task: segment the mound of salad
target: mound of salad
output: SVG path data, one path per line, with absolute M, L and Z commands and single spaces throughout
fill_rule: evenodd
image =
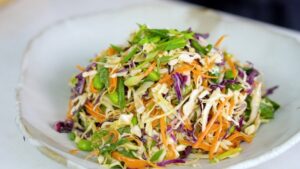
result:
M 207 42 L 208 34 L 202 34 L 194 32 L 190 29 L 181 31 L 174 29 L 152 29 L 144 25 L 139 25 L 139 29 L 131 34 L 127 44 L 123 46 L 112 45 L 92 59 L 87 67 L 77 66 L 80 72 L 70 79 L 71 95 L 66 120 L 57 122 L 54 126 L 59 133 L 68 133 L 69 138 L 76 144 L 77 148 L 69 152 L 76 154 L 81 151 L 89 152 L 86 157 L 110 168 L 158 168 L 173 165 L 187 165 L 199 163 L 199 159 L 206 159 L 213 163 L 236 156 L 242 151 L 241 142 L 251 143 L 260 125 L 272 119 L 279 105 L 268 97 L 278 86 L 265 90 L 261 80 L 261 74 L 250 62 L 241 63 L 234 58 L 232 54 L 219 48 L 225 36 L 221 36 L 214 45 Z

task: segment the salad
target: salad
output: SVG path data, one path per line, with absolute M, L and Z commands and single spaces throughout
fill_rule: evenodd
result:
M 264 90 L 259 71 L 254 68 L 252 62 L 241 63 L 234 58 L 232 54 L 219 48 L 226 36 L 222 36 L 214 45 L 207 42 L 208 34 L 195 33 L 190 29 L 181 31 L 174 29 L 152 29 L 144 25 L 139 25 L 139 29 L 130 35 L 127 46 L 112 45 L 92 59 L 87 67 L 77 66 L 80 72 L 70 79 L 71 93 L 66 120 L 57 122 L 54 126 L 59 133 L 68 133 L 69 138 L 76 144 L 77 148 L 70 153 L 76 153 L 83 151 L 89 152 L 86 158 L 95 160 L 109 168 L 158 168 L 173 165 L 187 165 L 199 163 L 199 159 L 208 159 L 212 164 L 237 155 L 242 151 L 241 142 L 251 143 L 260 125 L 272 119 L 279 105 L 268 97 L 278 86 Z

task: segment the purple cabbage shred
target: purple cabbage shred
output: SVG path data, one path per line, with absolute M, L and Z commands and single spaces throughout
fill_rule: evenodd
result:
M 266 90 L 266 93 L 262 96 L 264 97 L 268 96 L 272 94 L 273 94 L 273 92 L 280 86 L 277 85 L 275 86 L 274 86 Z
M 184 163 L 185 163 L 185 160 L 183 159 L 174 159 L 170 160 L 167 160 L 160 162 L 157 163 L 157 165 L 162 167 L 168 165 L 169 164 Z
M 66 120 L 64 121 L 59 121 L 54 124 L 54 128 L 57 132 L 62 133 L 68 133 L 72 131 L 74 124 L 75 123 L 71 120 Z

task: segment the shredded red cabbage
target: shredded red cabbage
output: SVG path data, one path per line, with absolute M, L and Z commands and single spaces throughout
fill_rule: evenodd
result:
M 179 158 L 184 159 L 188 157 L 188 156 L 192 151 L 192 146 L 187 146 L 181 155 L 181 157 Z
M 265 97 L 269 95 L 273 94 L 273 92 L 280 86 L 277 85 L 275 86 L 274 86 L 266 90 L 266 93 L 262 96 Z
M 75 123 L 71 120 L 66 120 L 64 121 L 59 121 L 54 124 L 54 128 L 57 132 L 62 133 L 68 133 L 72 131 L 74 124 Z
M 157 163 L 157 165 L 162 167 L 168 165 L 169 164 L 184 163 L 185 163 L 185 160 L 183 159 L 175 159 L 171 160 L 167 160 L 160 162 Z
M 83 93 L 85 85 L 86 80 L 85 79 L 82 75 L 82 73 L 78 74 L 75 78 L 77 79 L 77 82 L 75 86 L 72 90 L 73 95 L 76 96 L 81 95 Z
M 258 76 L 259 74 L 259 72 L 255 69 L 253 67 L 249 74 L 247 78 L 247 81 L 251 86 L 254 82 L 254 78 Z
M 210 38 L 209 37 L 209 33 L 196 33 L 195 32 L 194 37 L 199 40 L 200 38 L 200 37 L 204 39 Z
M 243 124 L 244 116 L 242 116 L 239 121 L 239 125 L 237 127 L 236 125 L 236 130 L 239 131 L 241 131 L 243 126 Z
M 174 83 L 174 87 L 177 97 L 178 101 L 181 101 L 182 99 L 181 86 L 181 82 L 179 73 L 174 73 L 176 74 L 172 74 L 172 76 Z

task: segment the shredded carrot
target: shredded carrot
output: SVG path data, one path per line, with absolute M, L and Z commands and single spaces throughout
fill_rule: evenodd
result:
M 68 107 L 67 116 L 66 114 L 66 119 L 70 119 L 68 120 L 72 119 L 73 116 L 71 111 L 72 107 L 72 102 L 73 101 L 69 100 Z
M 212 147 L 210 148 L 209 155 L 209 159 L 213 159 L 214 155 L 214 151 L 215 152 L 217 148 L 217 144 L 219 140 L 221 132 L 222 132 L 222 118 L 221 113 L 218 118 L 219 120 L 219 124 L 220 122 L 218 130 L 214 137 L 213 144 L 212 142 Z
M 153 62 L 145 72 L 143 73 L 144 77 L 148 76 L 154 69 L 156 65 L 156 62 Z
M 118 131 L 114 129 L 109 131 L 109 135 L 113 135 L 113 139 L 112 142 L 114 143 L 118 141 L 120 135 Z
M 107 55 L 110 56 L 111 56 L 117 53 L 118 52 L 111 47 L 107 49 Z
M 208 132 L 213 125 L 216 120 L 221 113 L 223 108 L 225 104 L 225 100 L 224 102 L 220 102 L 222 103 L 218 105 L 218 107 L 217 112 L 213 115 L 212 119 L 211 119 L 206 127 L 206 129 L 202 132 L 198 138 L 197 142 L 193 145 L 194 148 L 198 148 L 199 145 L 203 140 L 208 133 Z
M 171 160 L 176 158 L 177 157 L 176 154 L 177 150 L 176 152 L 175 147 L 176 146 L 169 144 L 167 147 L 168 150 L 166 156 L 166 160 Z
M 130 136 L 126 138 L 130 141 L 135 141 L 139 146 L 143 146 L 143 142 L 140 141 L 140 140 L 133 136 Z
M 165 74 L 159 81 L 160 84 L 163 84 L 164 83 L 168 85 L 169 86 L 171 86 L 173 83 L 173 81 L 170 75 L 169 74 Z
M 123 155 L 118 152 L 114 151 L 115 152 L 112 152 L 111 156 L 117 160 L 120 161 L 124 162 L 126 167 L 130 168 L 143 169 L 150 165 L 149 162 L 148 162 L 144 160 L 136 159 L 127 157 Z
M 173 72 L 176 73 L 174 72 L 182 73 L 186 72 L 191 71 L 193 70 L 193 66 L 188 64 L 182 63 L 184 64 L 182 64 L 179 66 L 175 68 Z
M 160 119 L 160 128 L 162 140 L 163 144 L 167 147 L 167 139 L 166 132 L 167 128 L 166 121 L 166 117 L 165 116 L 161 118 Z
M 234 107 L 235 103 L 234 97 L 233 96 L 230 100 L 230 104 L 228 112 L 228 115 L 231 115 L 233 112 Z
M 73 155 L 75 155 L 79 153 L 79 150 L 77 149 L 73 149 L 69 150 L 69 153 Z
M 100 152 L 99 151 L 98 149 L 97 149 L 93 151 L 88 154 L 85 158 L 85 160 L 90 159 L 90 158 L 98 156 Z
M 189 119 L 185 119 L 187 120 L 184 120 L 184 128 L 189 130 L 193 130 L 192 124 Z
M 212 76 L 204 74 L 202 74 L 202 77 L 209 79 L 218 79 L 219 77 Z
M 85 106 L 87 113 L 91 115 L 93 117 L 99 122 L 100 122 L 100 123 L 105 121 L 105 116 L 102 114 L 100 114 L 100 109 L 98 106 L 94 111 L 94 107 L 92 103 L 90 102 L 86 102 Z
M 228 139 L 228 140 L 232 142 L 236 139 L 241 139 L 249 143 L 251 143 L 253 139 L 253 137 L 249 135 L 247 135 L 243 133 L 236 131 L 235 130 L 234 134 L 231 135 Z
M 230 66 L 230 70 L 231 69 L 234 76 L 235 79 L 238 73 L 236 69 L 235 65 L 231 58 L 232 57 L 230 57 L 227 55 L 226 54 L 224 58 L 225 60 L 228 64 Z
M 202 85 L 204 88 L 208 88 L 208 83 L 207 79 L 205 79 L 202 84 Z
M 81 71 L 84 71 L 85 69 L 85 68 L 79 65 L 76 65 L 76 68 Z
M 187 146 L 191 146 L 193 143 L 187 140 L 183 139 L 178 139 L 178 141 L 179 143 Z
M 212 59 L 209 63 L 207 59 L 207 64 L 205 69 L 208 71 L 208 70 L 212 69 L 215 64 L 215 59 L 216 58 Z
M 220 37 L 214 45 L 217 49 L 225 39 L 226 37 L 226 35 L 224 35 Z

